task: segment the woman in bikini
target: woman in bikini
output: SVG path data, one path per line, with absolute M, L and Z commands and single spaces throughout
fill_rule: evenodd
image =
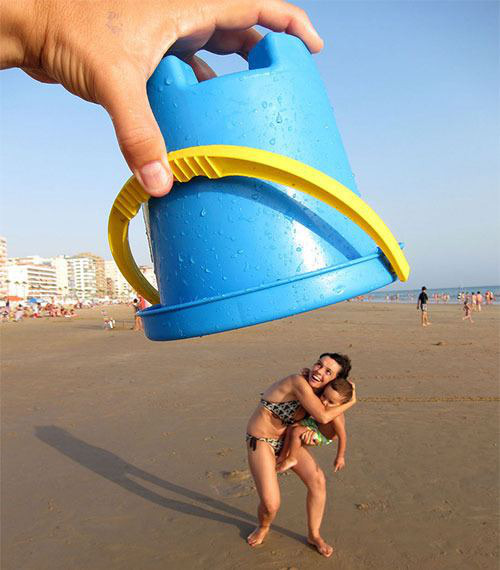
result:
M 248 536 L 247 541 L 251 546 L 257 546 L 263 542 L 278 511 L 280 504 L 280 493 L 276 470 L 276 458 L 282 447 L 287 426 L 302 418 L 307 413 L 319 423 L 328 423 L 356 403 L 355 390 L 350 402 L 334 408 L 325 408 L 319 397 L 324 387 L 335 378 L 347 378 L 351 367 L 348 357 L 334 353 L 324 353 L 311 369 L 299 374 L 290 375 L 274 383 L 263 393 L 261 401 L 248 422 L 247 429 L 247 442 L 249 466 L 256 485 L 260 500 L 258 511 L 259 526 Z M 317 548 L 320 554 L 329 557 L 334 549 L 321 538 L 320 530 L 326 499 L 326 487 L 324 474 L 306 448 L 302 446 L 297 457 L 298 461 L 293 470 L 307 487 L 308 542 Z

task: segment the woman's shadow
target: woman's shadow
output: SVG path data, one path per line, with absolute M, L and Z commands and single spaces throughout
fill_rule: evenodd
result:
M 113 453 L 85 442 L 75 437 L 65 430 L 55 426 L 35 426 L 35 434 L 37 438 L 84 467 L 122 487 L 126 490 L 165 508 L 180 512 L 185 515 L 207 519 L 236 526 L 239 530 L 242 538 L 246 537 L 256 525 L 256 518 L 237 508 L 218 500 L 160 478 L 129 463 Z M 198 505 L 176 499 L 164 497 L 160 494 L 149 489 L 133 479 L 140 479 L 177 495 L 197 502 Z M 273 530 L 305 544 L 304 537 L 287 529 L 273 525 Z

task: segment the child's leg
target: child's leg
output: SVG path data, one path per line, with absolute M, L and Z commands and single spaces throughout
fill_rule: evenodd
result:
M 284 455 L 285 459 L 277 466 L 277 471 L 281 473 L 293 467 L 297 464 L 297 453 L 302 445 L 301 435 L 309 428 L 298 424 L 293 426 L 287 430 L 287 437 L 289 436 L 288 456 Z

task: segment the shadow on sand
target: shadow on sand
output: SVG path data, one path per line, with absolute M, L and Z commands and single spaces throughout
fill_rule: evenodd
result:
M 55 426 L 36 426 L 35 433 L 37 438 L 77 463 L 116 484 L 128 491 L 155 504 L 190 516 L 207 519 L 236 526 L 239 530 L 243 539 L 256 527 L 256 517 L 221 501 L 160 478 L 137 467 L 125 461 L 113 453 L 80 440 L 65 430 Z M 190 503 L 174 498 L 168 498 L 147 488 L 135 480 L 136 478 L 155 485 L 165 490 L 198 503 L 198 505 Z M 273 530 L 300 542 L 306 544 L 305 538 L 294 532 L 273 524 Z

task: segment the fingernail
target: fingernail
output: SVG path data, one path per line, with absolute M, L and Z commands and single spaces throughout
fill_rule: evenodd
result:
M 137 175 L 142 186 L 150 194 L 159 196 L 165 194 L 170 189 L 172 182 L 172 173 L 166 169 L 162 162 L 158 161 L 155 161 L 142 166 L 138 171 Z

